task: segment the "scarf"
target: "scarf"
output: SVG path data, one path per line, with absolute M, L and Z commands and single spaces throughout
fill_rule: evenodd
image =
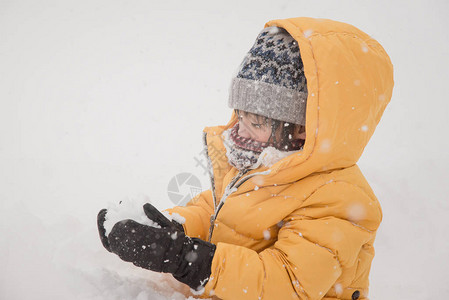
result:
M 288 151 L 282 151 L 278 149 L 281 148 L 281 143 L 261 142 L 238 135 L 239 124 L 238 122 L 233 127 L 223 132 L 223 140 L 227 153 L 228 162 L 239 170 L 248 169 L 254 169 L 258 167 L 262 164 L 269 167 L 281 159 L 299 150 L 301 150 L 304 144 L 304 140 L 299 139 L 290 141 L 283 147 Z

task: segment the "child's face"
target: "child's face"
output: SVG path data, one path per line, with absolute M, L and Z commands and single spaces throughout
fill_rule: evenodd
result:
M 245 138 L 250 138 L 257 141 L 262 142 L 267 142 L 271 135 L 272 130 L 271 128 L 271 124 L 270 120 L 265 120 L 265 118 L 257 117 L 257 115 L 240 111 L 238 113 L 239 124 L 239 128 L 238 135 L 239 135 Z
M 262 142 L 267 142 L 271 135 L 272 129 L 271 125 L 272 125 L 271 119 L 267 119 L 264 117 L 254 114 L 242 111 L 237 111 L 237 114 L 239 122 L 239 128 L 238 135 L 239 135 L 245 138 L 250 138 L 257 141 Z M 305 139 L 305 134 L 304 127 L 300 125 L 294 132 L 293 139 Z M 278 141 L 281 136 L 282 128 L 280 125 L 276 130 L 275 136 Z

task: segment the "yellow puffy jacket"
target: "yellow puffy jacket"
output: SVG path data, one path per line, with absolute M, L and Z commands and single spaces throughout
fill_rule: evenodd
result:
M 212 187 L 190 201 L 186 207 L 176 207 L 168 211 L 179 213 L 187 219 L 184 226 L 187 235 L 210 241 L 217 245 L 209 281 L 205 287 L 204 297 L 214 296 L 223 299 L 367 299 L 369 283 L 368 277 L 374 253 L 373 242 L 382 217 L 381 207 L 372 190 L 356 164 L 391 98 L 393 86 L 393 68 L 389 58 L 382 46 L 367 34 L 348 24 L 324 19 L 301 18 L 268 21 L 265 25 L 283 27 L 298 42 L 307 82 L 308 93 L 306 117 L 306 141 L 302 150 L 280 160 L 269 168 L 263 166 L 244 174 L 228 164 L 221 134 L 236 123 L 237 119 L 234 112 L 228 125 L 204 128 L 204 137 L 211 168 Z

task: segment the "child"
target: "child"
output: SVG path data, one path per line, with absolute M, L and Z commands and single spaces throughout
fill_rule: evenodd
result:
M 216 296 L 221 299 L 366 299 L 368 295 L 368 277 L 374 253 L 373 242 L 382 217 L 381 208 L 373 192 L 356 164 L 391 97 L 393 85 L 393 70 L 389 57 L 378 42 L 351 25 L 324 19 L 293 18 L 268 22 L 240 66 L 237 76 L 232 80 L 228 105 L 234 109 L 228 125 L 204 128 L 204 141 L 210 167 L 211 189 L 203 192 L 188 203 L 186 207 L 175 207 L 167 211 L 185 217 L 185 223 L 171 221 L 149 204 L 143 205 L 146 216 L 161 226 L 156 228 L 129 220 L 118 222 L 107 237 L 103 227 L 106 211 L 102 210 L 98 217 L 100 236 L 105 247 L 125 260 L 148 270 L 172 273 L 176 279 L 203 293 L 202 297 Z

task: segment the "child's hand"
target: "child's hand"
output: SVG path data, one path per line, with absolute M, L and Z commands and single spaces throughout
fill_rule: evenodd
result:
M 180 263 L 181 255 L 184 245 L 188 240 L 183 233 L 178 231 L 170 226 L 159 228 L 143 225 L 132 220 L 125 220 L 115 224 L 108 237 L 111 251 L 116 254 L 124 261 L 131 262 L 136 266 L 158 272 L 175 273 Z
M 101 210 L 98 215 L 98 228 L 103 246 L 109 251 L 116 254 L 124 261 L 131 262 L 135 265 L 152 271 L 170 273 L 178 280 L 188 285 L 194 289 L 204 286 L 211 273 L 211 265 L 215 250 L 215 245 L 196 238 L 191 238 L 185 235 L 181 224 L 175 221 L 171 221 L 160 212 L 153 206 L 148 203 L 144 205 L 144 211 L 147 217 L 157 224 L 157 227 L 142 224 L 130 219 L 123 220 L 116 223 L 107 237 L 103 224 L 106 217 L 107 210 Z
M 170 220 L 162 213 L 155 207 L 149 203 L 147 203 L 143 205 L 143 209 L 145 213 L 145 214 L 149 219 L 158 224 L 166 224 L 171 228 L 173 229 L 184 233 L 184 230 L 182 225 L 174 220 Z
M 104 227 L 105 217 L 107 213 L 107 209 L 103 209 L 98 213 L 97 218 L 97 227 L 99 232 L 100 238 L 101 241 L 104 247 L 110 252 L 111 252 L 108 239 L 106 236 L 106 231 Z

